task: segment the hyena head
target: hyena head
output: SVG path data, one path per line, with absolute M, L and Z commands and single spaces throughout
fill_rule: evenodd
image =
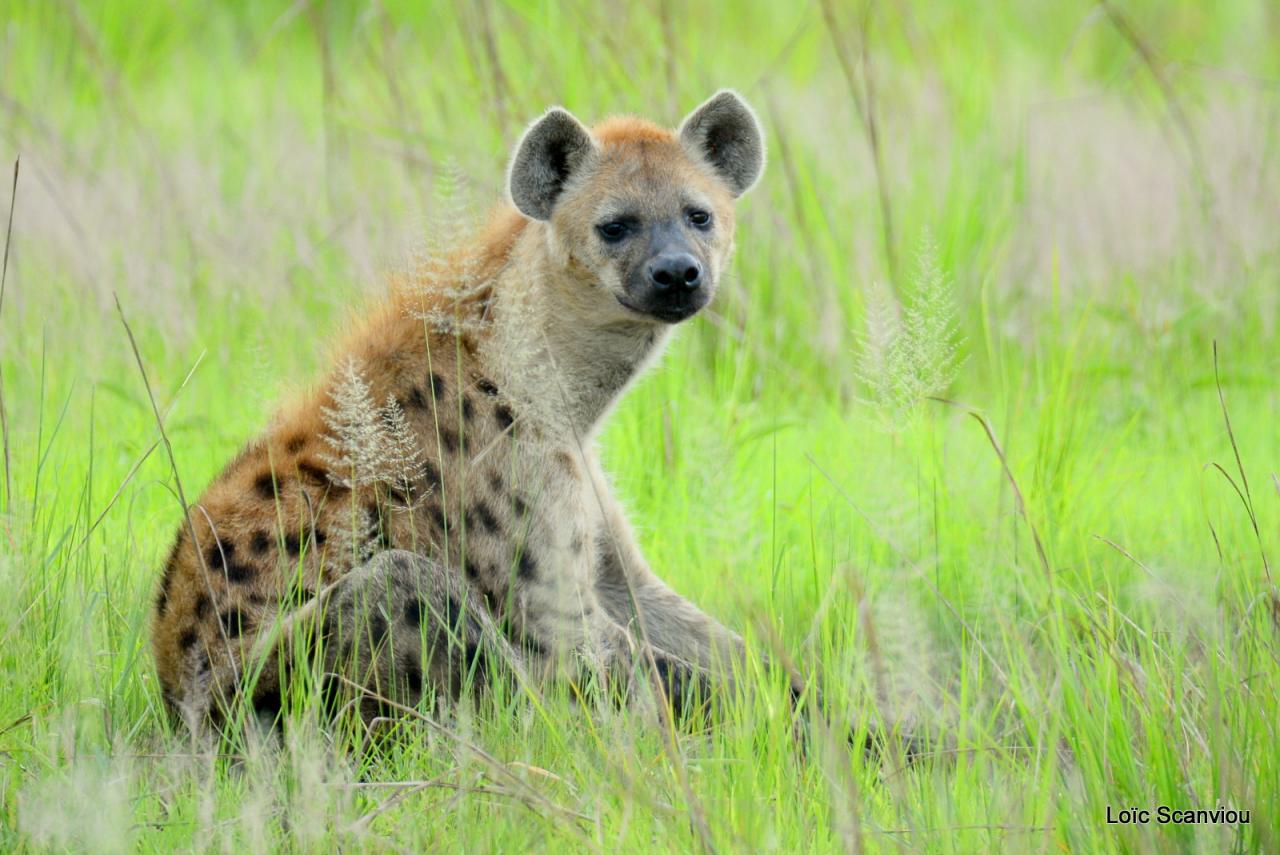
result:
M 762 130 L 751 108 L 735 93 L 723 90 L 693 111 L 675 132 L 638 119 L 611 119 L 589 130 L 564 109 L 555 108 L 531 125 L 518 145 L 510 171 L 510 194 L 517 208 L 528 217 L 546 223 L 551 261 L 569 275 L 549 277 L 551 287 L 570 291 L 560 295 L 599 322 L 676 323 L 692 316 L 711 301 L 732 248 L 734 227 L 733 201 L 754 185 L 763 169 L 765 157 Z

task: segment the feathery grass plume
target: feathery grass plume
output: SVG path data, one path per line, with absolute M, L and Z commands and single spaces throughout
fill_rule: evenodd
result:
M 369 386 L 356 366 L 354 359 L 349 358 L 342 367 L 340 377 L 332 391 L 334 406 L 321 408 L 328 430 L 323 438 L 333 451 L 321 457 L 334 471 L 333 480 L 350 488 L 371 484 L 386 484 L 406 491 L 422 478 L 423 460 L 421 451 L 398 402 L 391 395 L 380 409 L 373 402 Z
M 962 361 L 959 350 L 962 340 L 956 326 L 956 312 L 952 283 L 941 269 L 936 244 L 927 232 L 919 242 L 912 279 L 914 287 L 905 305 L 899 303 L 887 287 L 876 283 L 868 292 L 864 333 L 861 337 L 856 372 L 869 391 L 869 401 L 887 430 L 898 430 L 910 422 L 925 398 L 943 393 L 954 380 Z
M 425 475 L 423 454 L 416 438 L 408 424 L 403 408 L 393 396 L 389 395 L 380 412 L 388 469 L 388 480 L 408 497 Z
M 136 785 L 136 775 L 128 745 L 114 744 L 109 752 L 73 751 L 63 765 L 37 775 L 16 792 L 16 826 L 29 843 L 42 850 L 113 852 L 133 852 L 135 845 L 135 826 L 130 794 Z M 68 744 L 74 744 L 74 738 L 63 734 Z M 73 727 L 67 717 L 65 729 Z
M 447 254 L 467 236 L 477 223 L 476 207 L 472 190 L 466 175 L 455 159 L 449 158 L 440 167 L 433 182 L 431 195 L 432 209 L 428 216 L 422 250 L 416 260 L 436 260 Z
M 474 296 L 484 284 L 479 274 L 479 259 L 472 254 L 460 250 L 480 225 L 473 194 L 464 173 L 451 159 L 442 168 L 434 184 L 433 195 L 435 209 L 429 219 L 424 250 L 413 259 L 421 289 L 447 299 L 427 301 L 430 308 L 418 315 L 433 331 L 449 334 L 462 333 L 481 323 L 469 317 L 461 317 L 454 307 Z
M 334 481 L 349 488 L 377 481 L 376 474 L 382 464 L 382 424 L 372 400 L 369 387 L 357 367 L 354 358 L 348 358 L 341 368 L 341 374 L 331 393 L 334 407 L 322 407 L 322 412 L 328 431 L 322 438 L 333 450 L 333 454 L 324 454 L 321 458 L 332 468 Z
M 869 390 L 871 403 L 882 416 L 887 417 L 897 413 L 901 405 L 901 391 L 899 381 L 901 356 L 902 320 L 899 306 L 886 284 L 875 282 L 869 288 L 865 313 L 865 332 L 862 338 L 859 358 L 856 373 Z
M 926 616 L 901 588 L 888 587 L 874 598 L 871 607 L 880 654 L 887 665 L 884 684 L 880 688 L 888 695 L 879 699 L 886 711 L 906 720 L 919 721 L 921 717 L 940 708 L 934 671 L 944 659 L 934 642 Z
M 910 355 L 909 361 L 914 370 L 911 375 L 917 399 L 944 392 L 954 380 L 962 361 L 958 351 L 960 338 L 956 325 L 956 310 L 952 284 L 943 271 L 938 260 L 938 249 L 931 233 L 926 232 L 916 253 L 915 294 L 904 310 L 905 345 Z

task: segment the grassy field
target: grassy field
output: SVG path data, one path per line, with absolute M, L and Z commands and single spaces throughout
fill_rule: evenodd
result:
M 1265 0 L 1068 2 L 567 3 L 169 2 L 8 0 L 0 9 L 0 217 L 9 211 L 8 165 L 21 156 L 0 317 L 5 443 L 0 530 L 0 851 L 168 850 L 585 851 L 1280 852 L 1280 162 L 1280 7 Z M 410 723 L 396 744 L 361 755 L 347 739 L 301 721 L 283 746 L 238 745 L 224 757 L 199 750 L 165 722 L 147 646 L 146 617 L 163 555 L 181 518 L 172 470 L 115 299 L 134 330 L 187 496 L 196 494 L 288 395 L 324 369 L 329 338 L 415 256 L 447 245 L 501 193 L 505 158 L 524 123 L 555 102 L 589 120 L 631 110 L 672 124 L 719 86 L 737 87 L 762 113 L 772 157 L 762 184 L 743 201 L 732 281 L 618 411 L 602 443 L 653 566 L 677 588 L 768 652 L 776 642 L 825 683 L 834 722 L 906 716 L 937 742 L 911 769 L 877 764 L 820 738 L 798 758 L 783 690 L 768 678 L 711 733 L 681 735 L 673 751 L 639 713 L 579 710 L 561 697 L 501 697 L 434 728 Z M 1107 825 L 1107 807 L 1249 809 L 1249 825 Z

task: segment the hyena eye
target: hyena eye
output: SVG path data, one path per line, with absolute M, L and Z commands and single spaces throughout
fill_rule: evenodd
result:
M 705 230 L 710 227 L 712 219 L 710 212 L 697 209 L 692 209 L 687 212 L 687 217 L 690 224 L 697 228 Z
M 597 226 L 597 229 L 602 238 L 607 242 L 615 242 L 619 241 L 626 236 L 628 229 L 626 222 L 616 221 L 612 221 Z

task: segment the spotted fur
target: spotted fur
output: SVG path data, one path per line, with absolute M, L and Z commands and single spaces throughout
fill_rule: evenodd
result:
M 634 675 L 639 637 L 653 645 L 662 683 L 681 694 L 721 657 L 741 656 L 740 639 L 673 592 L 649 570 L 599 464 L 593 440 L 618 398 L 658 355 L 672 332 L 670 323 L 628 307 L 625 296 L 641 247 L 622 252 L 603 244 L 596 229 L 609 204 L 668 219 L 698 257 L 711 293 L 732 251 L 734 199 L 756 178 L 764 155 L 755 118 L 737 96 L 722 93 L 686 120 L 683 134 L 634 118 L 612 119 L 588 131 L 561 110 L 534 124 L 514 161 L 510 184 L 518 207 L 502 204 L 475 239 L 396 282 L 391 298 L 372 308 L 336 354 L 335 365 L 356 367 L 374 402 L 398 401 L 421 464 L 416 479 L 362 482 L 334 469 L 327 413 L 335 408 L 340 371 L 282 411 L 212 482 L 184 519 L 159 584 L 152 620 L 152 645 L 164 698 L 173 710 L 197 725 L 222 721 L 235 700 L 248 694 L 255 712 L 271 717 L 282 711 L 281 677 L 292 671 L 303 636 L 322 639 L 325 674 L 343 674 L 381 697 L 414 703 L 425 697 L 457 698 L 466 685 L 483 685 L 499 658 L 597 662 L 611 673 Z M 693 229 L 684 221 L 690 205 L 706 210 L 715 227 Z M 323 693 L 341 709 L 345 682 L 330 678 Z M 386 711 L 366 696 L 356 704 L 366 719 Z M 466 288 L 450 280 L 465 269 Z

